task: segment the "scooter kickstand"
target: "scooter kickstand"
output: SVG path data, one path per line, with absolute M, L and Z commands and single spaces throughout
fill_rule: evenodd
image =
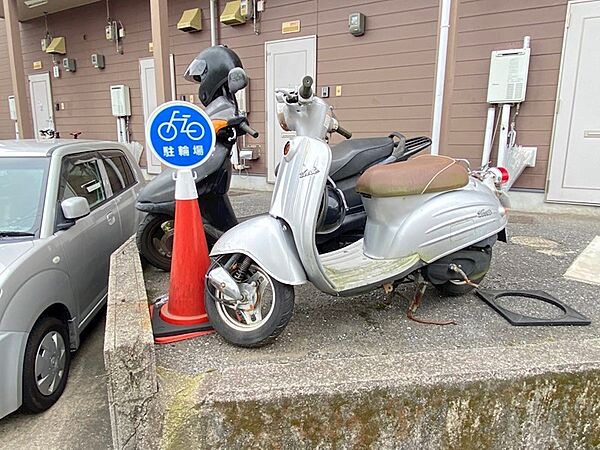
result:
M 456 326 L 456 321 L 437 321 L 417 318 L 415 315 L 419 307 L 420 306 L 426 290 L 429 283 L 425 281 L 420 272 L 416 277 L 415 281 L 416 287 L 416 291 L 414 296 L 408 307 L 407 316 L 409 319 L 418 323 L 426 324 L 443 326 L 452 324 Z

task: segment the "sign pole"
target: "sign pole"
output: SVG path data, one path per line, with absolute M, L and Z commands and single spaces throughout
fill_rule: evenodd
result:
M 149 148 L 165 165 L 177 169 L 175 180 L 175 221 L 170 284 L 168 296 L 156 306 L 151 308 L 152 324 L 156 343 L 169 343 L 213 332 L 205 309 L 204 300 L 205 279 L 210 263 L 207 244 L 202 221 L 193 169 L 200 166 L 212 155 L 216 139 L 214 129 L 209 117 L 197 106 L 184 102 L 173 101 L 161 105 L 151 115 L 146 126 L 146 135 Z

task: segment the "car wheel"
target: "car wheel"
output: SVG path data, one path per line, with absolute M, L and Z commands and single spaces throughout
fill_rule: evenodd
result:
M 62 394 L 65 388 L 70 366 L 70 355 L 68 329 L 64 322 L 54 317 L 47 316 L 40 319 L 33 328 L 29 336 L 26 346 L 23 369 L 23 408 L 31 412 L 40 412 L 46 410 L 52 406 Z

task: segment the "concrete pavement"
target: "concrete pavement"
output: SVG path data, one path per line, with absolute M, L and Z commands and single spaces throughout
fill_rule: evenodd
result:
M 242 349 L 226 344 L 217 334 L 157 347 L 157 368 L 167 400 L 162 447 L 166 448 L 193 447 L 212 448 L 342 448 L 377 446 L 381 448 L 591 448 L 600 443 L 600 432 L 595 425 L 600 404 L 600 287 L 563 278 L 568 267 L 600 232 L 597 217 L 512 213 L 508 227 L 509 243 L 496 243 L 491 270 L 481 288 L 545 290 L 593 320 L 589 327 L 513 327 L 474 295 L 446 298 L 430 288 L 417 315 L 424 319 L 456 321 L 457 325 L 442 327 L 415 323 L 406 318 L 406 309 L 414 288 L 409 285 L 399 288 L 399 296 L 389 301 L 381 290 L 350 298 L 332 298 L 307 285 L 297 287 L 295 311 L 290 324 L 273 345 L 259 349 Z M 503 305 L 523 314 L 551 317 L 559 313 L 552 306 L 520 298 L 504 298 Z M 251 214 L 268 209 L 270 193 L 255 193 L 233 197 L 234 208 L 240 215 Z M 163 293 L 168 289 L 168 275 L 148 268 L 145 281 L 150 299 Z

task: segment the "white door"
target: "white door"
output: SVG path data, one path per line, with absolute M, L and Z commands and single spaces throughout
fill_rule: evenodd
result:
M 294 88 L 298 86 L 304 76 L 309 75 L 315 79 L 314 89 L 316 88 L 316 36 L 305 37 L 265 42 L 266 66 L 267 144 L 268 164 L 268 182 L 275 182 L 275 176 L 274 170 L 281 158 L 282 151 L 285 144 L 294 133 L 286 132 L 280 127 L 277 118 L 277 112 L 275 96 L 275 89 L 282 88 Z
M 600 62 L 598 57 L 600 45 L 600 0 L 586 2 L 570 3 L 567 15 L 567 25 L 565 33 L 561 72 L 551 157 L 547 197 L 548 201 L 600 204 L 600 178 L 599 174 L 600 162 Z
M 140 66 L 140 74 L 142 98 L 144 117 L 145 124 L 149 116 L 158 105 L 157 104 L 155 77 L 154 58 L 145 58 L 139 60 Z M 156 174 L 160 173 L 162 168 L 160 162 L 152 152 L 146 151 L 147 170 L 149 174 Z M 174 57 L 172 54 L 170 57 L 172 99 L 175 99 L 175 84 Z
M 49 73 L 29 75 L 29 82 L 33 124 L 35 138 L 41 138 L 40 130 L 49 129 L 55 130 L 53 116 L 53 105 Z

